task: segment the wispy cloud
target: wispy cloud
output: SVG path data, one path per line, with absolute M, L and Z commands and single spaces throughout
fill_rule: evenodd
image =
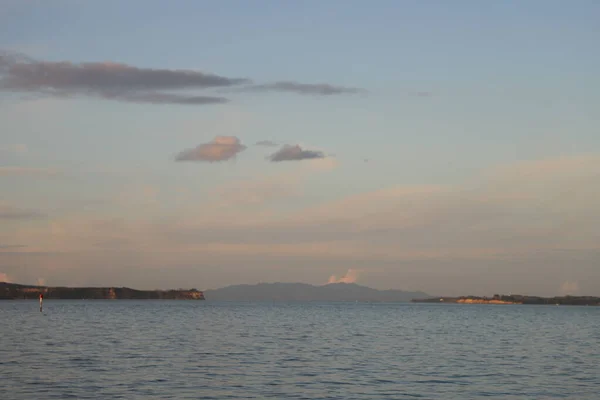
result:
M 0 167 L 0 176 L 28 176 L 47 177 L 59 175 L 59 171 L 55 169 L 43 168 L 20 167 L 12 166 L 7 166 L 3 167 Z
M 181 70 L 140 68 L 121 63 L 103 62 L 94 62 L 82 63 L 38 61 L 25 56 L 11 53 L 0 54 L 0 87 L 5 90 L 24 92 L 38 92 L 62 96 L 81 95 L 99 96 L 108 99 L 138 102 L 157 103 L 198 104 L 221 103 L 227 101 L 224 97 L 196 96 L 166 93 L 161 91 L 218 88 L 250 83 L 250 79 L 240 78 L 229 78 L 213 74 L 190 70 Z
M 318 151 L 308 150 L 304 150 L 298 145 L 284 145 L 281 149 L 269 156 L 269 160 L 273 162 L 290 161 L 296 161 L 310 159 L 316 159 L 325 158 L 324 152 Z
M 237 154 L 246 149 L 246 146 L 241 144 L 240 140 L 234 136 L 218 136 L 210 142 L 208 143 L 201 144 L 194 148 L 185 150 L 179 153 L 176 157 L 176 161 L 200 161 L 215 162 L 229 160 L 236 156 Z
M 564 269 L 549 266 L 573 263 L 568 282 L 579 282 L 580 292 L 589 291 L 595 281 L 585 280 L 590 268 L 598 262 L 600 188 L 597 177 L 599 162 L 561 162 L 549 160 L 539 160 L 529 165 L 508 169 L 498 176 L 485 173 L 461 184 L 446 186 L 402 186 L 346 197 L 342 195 L 322 204 L 296 202 L 302 195 L 302 186 L 296 187 L 282 174 L 276 181 L 227 187 L 207 199 L 206 193 L 192 195 L 180 209 L 179 217 L 154 214 L 158 219 L 125 214 L 123 218 L 100 221 L 98 216 L 82 214 L 61 215 L 44 224 L 25 224 L 17 233 L 0 229 L 0 243 L 28 243 L 22 253 L 60 253 L 74 258 L 67 262 L 63 258 L 40 257 L 40 266 L 32 277 L 47 276 L 47 271 L 96 263 L 97 267 L 79 270 L 82 275 L 102 272 L 105 265 L 114 265 L 115 271 L 133 263 L 129 257 L 142 257 L 135 262 L 140 265 L 173 265 L 173 270 L 193 265 L 210 275 L 221 259 L 237 266 L 251 259 L 260 266 L 270 262 L 278 268 L 287 268 L 281 260 L 300 261 L 314 270 L 317 279 L 327 279 L 335 267 L 342 271 L 353 268 L 369 271 L 370 283 L 377 279 L 386 286 L 389 279 L 418 279 L 444 293 L 451 283 L 459 291 L 474 289 L 479 293 L 528 287 L 554 294 L 565 280 Z M 386 272 L 378 278 L 370 272 L 378 263 Z M 0 269 L 13 276 L 12 263 L 6 260 Z M 480 283 L 481 274 L 493 274 L 491 283 L 485 285 Z M 279 208 L 278 199 L 291 195 L 284 208 Z M 297 164 L 299 170 L 308 170 L 311 162 Z M 10 251 L 4 251 L 0 261 L 14 257 Z M 470 283 L 459 281 L 466 275 L 474 276 Z M 573 292 L 574 284 L 565 285 L 565 292 Z M 335 279 L 353 280 L 352 273 Z M 97 243 L 114 243 L 109 247 L 99 247 Z M 430 276 L 445 276 L 442 280 L 432 280 Z M 535 278 L 542 275 L 548 278 L 542 282 Z M 503 276 L 504 284 L 493 280 Z M 492 264 L 498 268 L 481 268 Z
M 265 178 L 238 181 L 223 185 L 217 188 L 215 192 L 219 206 L 224 208 L 231 207 L 251 206 L 254 205 L 261 207 L 283 199 L 288 199 L 299 194 L 299 187 L 301 183 L 301 177 L 293 174 L 287 174 Z
M 266 91 L 289 92 L 304 95 L 317 95 L 322 96 L 348 94 L 366 92 L 361 89 L 322 83 L 317 84 L 283 81 L 272 83 L 256 84 L 249 78 L 232 78 L 190 69 L 142 68 L 122 63 L 108 62 L 89 62 L 77 63 L 65 61 L 60 62 L 37 60 L 22 54 L 4 51 L 0 53 L 0 90 L 48 95 L 63 97 L 82 96 L 98 97 L 110 100 L 141 103 L 195 105 L 227 103 L 229 99 L 219 96 L 190 94 L 189 90 L 226 89 L 234 89 L 238 92 L 259 92 Z
M 4 245 L 0 244 L 0 250 L 5 249 L 12 249 L 23 248 L 28 247 L 25 245 L 18 245 L 20 244 L 14 245 Z
M 347 94 L 353 94 L 366 93 L 366 90 L 358 88 L 339 86 L 325 83 L 311 84 L 301 83 L 290 81 L 280 81 L 278 82 L 247 86 L 240 89 L 244 91 L 267 92 L 287 92 L 305 95 L 312 95 L 323 96 Z
M 23 220 L 41 218 L 45 216 L 45 215 L 39 212 L 31 210 L 26 210 L 17 208 L 10 206 L 4 206 L 0 205 L 0 220 Z
M 101 96 L 106 99 L 107 99 L 138 103 L 165 104 L 195 105 L 221 104 L 229 102 L 229 99 L 223 97 L 209 96 L 189 96 L 170 93 L 152 92 L 127 93 L 122 91 L 102 91 Z
M 270 140 L 263 140 L 256 142 L 255 145 L 260 146 L 270 147 L 274 147 L 278 146 L 278 143 L 275 142 Z

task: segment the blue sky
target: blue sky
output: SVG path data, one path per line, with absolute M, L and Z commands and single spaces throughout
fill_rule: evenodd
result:
M 600 38 L 600 4 L 595 1 L 511 1 L 501 2 L 453 1 L 318 1 L 296 2 L 266 1 L 127 1 L 0 1 L 0 49 L 13 60 L 0 79 L 0 242 L 0 274 L 19 282 L 45 281 L 49 284 L 125 284 L 138 287 L 181 286 L 214 287 L 234 283 L 280 280 L 323 283 L 352 269 L 360 282 L 374 287 L 420 289 L 437 294 L 453 294 L 527 291 L 546 294 L 596 291 L 600 282 L 599 259 L 599 157 L 600 53 L 594 50 Z M 133 72 L 195 70 L 228 78 L 248 78 L 255 86 L 169 89 L 145 94 L 127 87 L 103 89 L 101 80 L 66 87 L 75 72 L 59 62 L 93 64 L 111 79 L 119 79 L 113 63 L 138 68 Z M 174 104 L 133 100 L 158 93 L 228 98 L 225 104 Z M 268 158 L 287 144 L 320 155 L 316 158 L 272 163 Z M 17 75 L 26 64 L 51 68 L 49 88 L 35 83 L 41 76 Z M 235 149 L 236 156 L 217 160 L 216 148 Z M 327 95 L 314 90 L 325 83 L 344 92 Z M 194 161 L 175 162 L 177 155 L 191 149 Z M 278 82 L 294 83 L 293 91 L 269 85 Z M 276 141 L 277 147 L 254 146 L 260 140 Z M 215 146 L 215 137 L 234 137 L 238 142 L 227 141 Z M 102 272 L 107 259 L 114 266 L 110 273 Z M 13 61 L 17 54 L 29 56 L 30 61 Z M 145 81 L 147 87 L 158 87 L 156 81 Z

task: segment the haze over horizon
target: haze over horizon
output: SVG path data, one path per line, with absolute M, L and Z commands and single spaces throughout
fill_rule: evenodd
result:
M 144 0 L 89 2 L 0 0 L 0 269 L 0 281 L 58 286 L 126 286 L 141 289 L 195 287 L 202 289 L 263 282 L 299 282 L 320 285 L 330 282 L 352 282 L 378 289 L 422 290 L 433 295 L 490 295 L 495 293 L 600 295 L 600 52 L 593 51 L 600 39 L 600 2 L 544 0 L 485 3 L 474 1 L 378 1 L 279 2 L 274 0 L 201 2 Z

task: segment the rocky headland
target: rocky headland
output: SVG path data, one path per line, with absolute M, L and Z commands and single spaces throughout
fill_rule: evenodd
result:
M 184 289 L 172 290 L 139 290 L 123 287 L 55 287 L 23 285 L 11 283 L 0 282 L 0 299 L 8 300 L 29 299 L 37 299 L 40 294 L 43 294 L 44 299 L 91 299 L 95 300 L 100 299 L 119 300 L 123 299 L 142 300 L 146 299 L 165 300 L 205 300 L 203 292 L 195 289 L 183 290 Z

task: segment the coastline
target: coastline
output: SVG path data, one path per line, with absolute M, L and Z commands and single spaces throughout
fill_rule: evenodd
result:
M 12 283 L 0 282 L 0 300 L 24 300 L 37 299 L 40 294 L 43 294 L 44 298 L 54 300 L 68 299 L 72 300 L 76 299 L 97 300 L 205 300 L 203 292 L 196 289 L 156 290 L 138 290 L 125 287 L 55 287 L 43 286 L 23 285 Z
M 567 296 L 545 297 L 521 295 L 495 295 L 491 297 L 468 296 L 452 297 L 436 297 L 420 299 L 414 299 L 410 302 L 419 303 L 439 303 L 462 304 L 482 304 L 505 305 L 569 305 L 592 306 L 600 306 L 600 297 L 588 296 Z

